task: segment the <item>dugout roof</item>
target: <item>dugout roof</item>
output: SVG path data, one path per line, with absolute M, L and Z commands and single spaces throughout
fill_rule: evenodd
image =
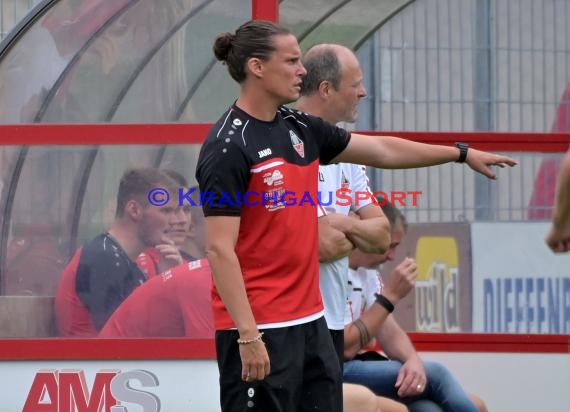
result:
M 36 6 L 0 45 L 0 123 L 79 123 L 102 122 L 130 123 L 185 122 L 213 122 L 237 94 L 237 86 L 226 73 L 225 67 L 214 59 L 211 49 L 214 36 L 223 31 L 232 31 L 255 14 L 253 10 L 269 0 L 45 0 Z M 317 42 L 339 42 L 356 49 L 386 20 L 411 1 L 396 0 L 282 0 L 279 5 L 279 19 L 298 36 L 304 49 Z

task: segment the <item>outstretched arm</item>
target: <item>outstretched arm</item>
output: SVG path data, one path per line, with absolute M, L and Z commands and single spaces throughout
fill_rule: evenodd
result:
M 557 253 L 566 252 L 570 251 L 570 149 L 566 154 L 561 164 L 561 168 L 557 180 L 557 186 L 555 202 L 553 214 L 552 224 L 548 235 L 546 241 L 551 250 Z
M 335 158 L 332 162 L 344 162 L 362 164 L 385 169 L 400 169 L 433 166 L 458 161 L 460 152 L 458 148 L 449 146 L 426 144 L 391 136 L 370 136 L 353 133 L 347 148 Z M 513 166 L 517 164 L 515 160 L 509 157 L 481 151 L 470 148 L 467 155 L 466 162 L 472 169 L 492 179 L 496 179 L 496 174 L 488 167 L 493 165 L 501 167 L 507 166 Z

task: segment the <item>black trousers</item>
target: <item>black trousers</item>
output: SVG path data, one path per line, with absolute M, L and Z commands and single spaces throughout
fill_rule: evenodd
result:
M 341 372 L 342 373 L 344 362 L 344 330 L 329 330 L 337 356 L 340 364 Z

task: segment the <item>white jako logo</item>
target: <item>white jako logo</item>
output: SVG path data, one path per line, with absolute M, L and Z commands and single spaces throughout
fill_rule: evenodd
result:
M 260 159 L 261 158 L 268 156 L 272 154 L 272 152 L 270 148 L 268 148 L 258 151 L 258 155 Z

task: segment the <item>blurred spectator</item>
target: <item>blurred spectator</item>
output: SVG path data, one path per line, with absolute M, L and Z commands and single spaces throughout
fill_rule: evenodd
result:
M 190 208 L 190 212 L 191 216 L 189 229 L 181 248 L 182 251 L 197 259 L 205 258 L 206 254 L 206 230 L 204 214 L 201 206 L 200 197 L 200 193 L 198 187 L 194 187 L 189 189 L 193 190 L 190 197 L 196 206 L 192 205 Z
M 180 249 L 187 236 L 191 222 L 190 205 L 182 205 L 185 214 L 187 219 L 185 223 L 181 221 L 176 225 L 173 225 L 166 234 L 170 240 L 170 242 L 157 245 L 146 249 L 137 257 L 136 262 L 139 267 L 149 279 L 150 278 L 184 262 L 188 262 L 197 259 Z M 175 171 L 168 169 L 162 171 L 175 181 L 178 186 L 176 193 L 176 201 L 178 201 L 178 189 L 188 190 L 188 185 L 186 179 L 182 175 Z
M 30 225 L 12 237 L 7 252 L 5 276 L 5 295 L 27 295 L 50 296 L 54 295 L 59 277 L 65 266 L 65 260 L 59 246 L 54 225 L 47 223 Z
M 552 212 L 556 188 L 556 179 L 559 172 L 561 162 L 561 158 L 547 158 L 542 161 L 537 175 L 535 180 L 534 189 L 529 202 L 528 213 L 528 219 L 533 220 L 550 220 L 552 217 Z M 551 130 L 554 133 L 565 133 L 570 132 L 570 81 L 567 85 L 559 103 Z
M 5 295 L 31 295 L 54 296 L 61 272 L 67 260 L 62 250 L 62 234 L 67 223 L 65 209 L 62 205 L 69 201 L 69 190 L 65 191 L 60 187 L 70 183 L 59 175 L 59 168 L 69 164 L 62 161 L 64 157 L 73 157 L 56 149 L 48 150 L 37 149 L 28 153 L 25 164 L 18 176 L 18 188 L 12 200 L 12 210 L 9 216 L 10 233 L 3 276 Z M 53 185 L 56 180 L 63 185 Z
M 96 237 L 86 245 L 78 250 L 62 274 L 55 301 L 56 325 L 61 336 L 95 336 L 119 304 L 137 287 L 148 279 L 133 261 L 144 248 L 169 241 L 165 234 L 174 226 L 187 219 L 181 208 L 177 206 L 174 195 L 177 190 L 177 184 L 167 175 L 156 169 L 132 169 L 125 172 L 119 185 L 116 217 L 114 222 L 108 231 Z M 149 203 L 149 191 L 162 187 L 170 192 L 170 201 L 162 206 L 155 206 Z
M 562 253 L 570 251 L 570 149 L 562 160 L 560 173 L 557 182 L 556 196 L 551 225 L 549 232 L 546 239 L 547 244 L 554 253 Z

